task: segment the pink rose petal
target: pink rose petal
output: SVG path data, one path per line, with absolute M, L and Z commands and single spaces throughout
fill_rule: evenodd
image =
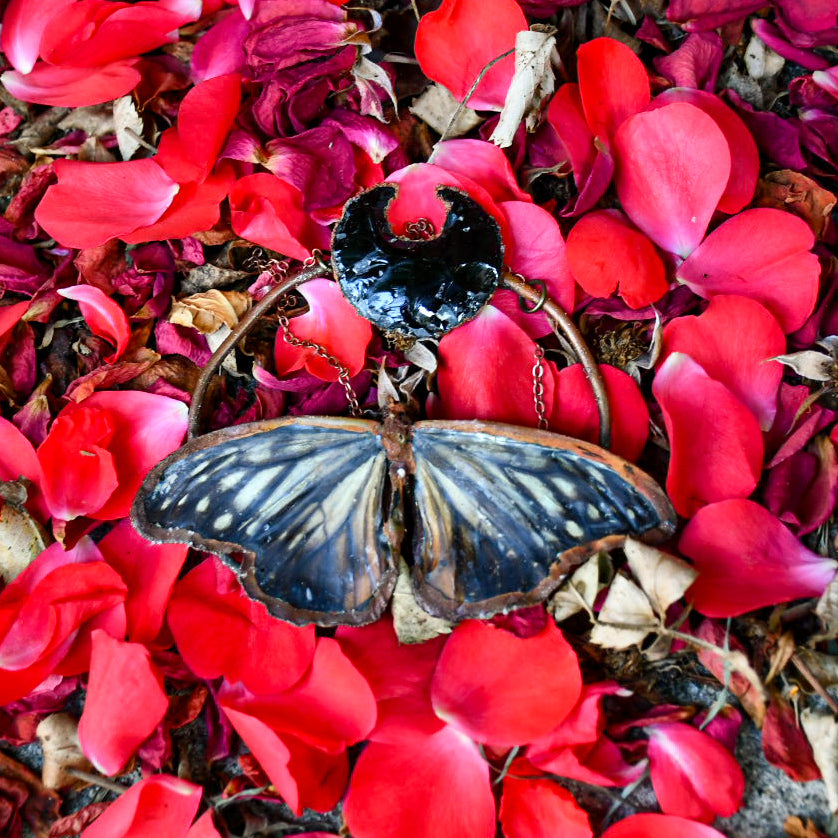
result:
M 649 736 L 648 753 L 652 785 L 659 804 L 664 813 L 686 817 L 710 824 L 716 816 L 729 816 L 736 812 L 741 804 L 744 788 L 744 777 L 737 761 L 725 747 L 710 736 L 683 722 L 665 722 L 651 725 L 645 729 Z
M 749 500 L 732 499 L 709 505 L 698 511 L 685 528 L 679 542 L 679 551 L 693 561 L 700 574 L 686 594 L 700 613 L 712 617 L 734 616 L 768 605 L 773 605 L 799 598 L 819 596 L 835 575 L 836 563 L 809 550 L 765 508 Z
M 298 339 L 310 341 L 322 347 L 347 369 L 350 376 L 357 375 L 364 367 L 367 347 L 372 337 L 372 328 L 370 323 L 359 315 L 343 295 L 335 282 L 325 279 L 314 279 L 299 286 L 298 291 L 306 300 L 309 306 L 309 312 L 290 320 L 289 332 Z M 305 366 L 310 373 L 326 381 L 337 381 L 340 371 L 315 354 L 314 350 L 293 346 L 286 341 L 281 328 L 277 333 L 274 348 L 274 360 L 278 375 L 284 375 Z
M 711 218 L 726 187 L 731 169 L 731 158 L 727 140 L 713 118 L 692 105 L 677 103 L 632 116 L 624 121 L 615 135 L 615 153 L 617 160 L 615 183 L 624 212 L 658 246 L 677 255 L 686 256 L 694 250 L 704 236 Z
M 727 140 L 731 157 L 731 168 L 729 178 L 718 205 L 718 211 L 730 214 L 737 213 L 750 203 L 753 198 L 759 172 L 759 158 L 757 146 L 750 132 L 737 114 L 716 95 L 702 90 L 682 87 L 668 89 L 654 98 L 651 105 L 652 109 L 676 102 L 683 102 L 696 106 L 713 118 Z
M 713 379 L 689 356 L 675 351 L 657 371 L 653 385 L 653 393 L 661 408 L 670 445 L 670 456 L 666 484 L 667 492 L 677 512 L 686 517 L 692 516 L 705 504 L 732 498 L 748 496 L 755 488 L 761 472 L 763 455 L 763 442 L 758 422 L 748 408 L 723 384 Z
M 697 317 L 685 316 L 674 318 L 663 328 L 660 362 L 664 361 L 674 352 L 685 353 L 698 363 L 710 377 L 722 383 L 752 411 L 764 431 L 770 428 L 776 415 L 778 390 L 782 376 L 782 364 L 770 359 L 785 352 L 785 338 L 775 318 L 760 304 L 748 298 L 734 295 L 720 295 L 713 298 L 704 313 Z
M 179 778 L 159 773 L 131 786 L 119 797 L 88 827 L 81 833 L 81 838 L 132 838 L 147 835 L 154 835 L 175 838 L 185 835 L 201 802 L 202 791 L 201 787 Z
M 113 363 L 125 352 L 130 336 L 128 320 L 121 306 L 107 296 L 97 287 L 90 285 L 77 285 L 66 288 L 58 289 L 57 293 L 61 296 L 78 302 L 83 316 L 92 333 L 106 339 L 115 345 L 115 352 L 104 359 L 106 363 Z
M 107 775 L 117 775 L 141 743 L 154 731 L 169 707 L 161 674 L 151 663 L 148 650 L 141 644 L 121 642 L 98 629 L 92 633 L 90 673 L 84 709 L 78 727 L 79 741 L 83 752 L 99 771 Z
M 772 208 L 757 208 L 745 211 L 727 220 L 710 234 L 678 268 L 677 277 L 695 293 L 707 298 L 720 294 L 738 294 L 761 302 L 774 316 L 786 334 L 799 328 L 813 311 L 817 297 L 820 272 L 819 260 L 810 250 L 814 244 L 814 236 L 808 225 L 797 216 Z
M 58 66 L 38 62 L 30 73 L 25 75 L 13 70 L 1 74 L 0 81 L 13 96 L 24 101 L 59 107 L 77 107 L 90 106 L 111 101 L 131 92 L 143 78 L 136 68 L 137 58 L 132 58 L 112 62 L 98 68 Z

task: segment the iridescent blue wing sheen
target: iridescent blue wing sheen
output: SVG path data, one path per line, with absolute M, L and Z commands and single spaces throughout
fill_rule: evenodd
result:
M 377 423 L 364 420 L 298 417 L 227 428 L 198 437 L 156 466 L 148 475 L 134 503 L 132 517 L 138 530 L 151 540 L 186 543 L 217 554 L 239 573 L 248 595 L 265 603 L 271 613 L 292 623 L 357 624 L 374 621 L 385 608 L 395 583 L 395 568 L 383 534 L 382 503 L 388 466 Z M 234 560 L 238 553 L 244 557 L 240 564 Z
M 647 475 L 629 463 L 596 446 L 551 433 L 493 423 L 428 421 L 413 425 L 412 448 L 415 467 L 414 586 L 419 603 L 431 612 L 449 619 L 482 618 L 507 609 L 540 602 L 554 590 L 573 564 L 628 534 L 650 541 L 666 537 L 674 530 L 675 514 L 662 489 Z

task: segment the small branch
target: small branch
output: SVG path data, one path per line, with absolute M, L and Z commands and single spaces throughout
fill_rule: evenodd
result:
M 790 658 L 800 673 L 818 694 L 826 703 L 835 715 L 838 716 L 838 704 L 816 677 L 809 667 L 802 659 L 796 651 Z
M 69 774 L 92 785 L 98 786 L 102 788 L 120 795 L 124 793 L 128 788 L 116 782 L 92 773 L 70 767 L 67 770 Z

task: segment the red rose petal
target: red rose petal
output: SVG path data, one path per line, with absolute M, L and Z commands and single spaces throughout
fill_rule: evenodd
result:
M 385 617 L 371 625 L 362 627 L 339 627 L 335 635 L 344 652 L 368 682 L 377 702 L 377 723 L 369 737 L 372 741 L 398 743 L 410 732 L 429 734 L 437 731 L 444 725 L 433 712 L 430 693 L 431 680 L 436 663 L 445 641 L 442 635 L 420 644 L 400 644 L 397 639 L 391 621 Z
M 751 501 L 735 499 L 712 504 L 699 510 L 683 531 L 679 543 L 679 551 L 693 561 L 700 574 L 686 594 L 700 613 L 712 617 L 736 616 L 754 609 L 799 598 L 819 596 L 835 575 L 836 563 L 809 550 L 765 508 Z
M 440 418 L 459 419 L 481 419 L 535 427 L 538 419 L 533 400 L 533 369 L 536 344 L 509 316 L 489 304 L 474 319 L 444 336 L 440 342 L 438 379 Z M 550 363 L 543 363 L 544 404 L 548 416 L 553 406 L 553 377 Z
M 736 812 L 741 804 L 744 790 L 744 776 L 736 760 L 726 748 L 710 736 L 683 722 L 668 722 L 651 725 L 645 729 L 649 736 L 648 753 L 652 785 L 659 804 L 664 813 L 687 817 L 709 824 L 717 816 L 729 816 Z
M 581 690 L 581 677 L 576 656 L 552 620 L 537 635 L 523 639 L 485 622 L 467 621 L 456 627 L 442 651 L 434 674 L 431 692 L 434 709 L 438 716 L 479 742 L 503 746 L 523 744 L 543 736 L 557 726 L 573 709 Z
M 810 251 L 814 243 L 814 236 L 809 226 L 800 218 L 784 211 L 771 208 L 757 208 L 745 211 L 727 220 L 710 234 L 678 269 L 677 278 L 702 297 L 709 298 L 719 294 L 738 294 L 761 302 L 777 319 L 784 332 L 788 333 L 802 326 L 814 308 L 818 292 L 820 269 L 818 258 Z
M 486 65 L 504 53 L 514 49 L 516 33 L 527 29 L 528 25 L 520 6 L 512 0 L 444 0 L 438 9 L 423 15 L 417 28 L 414 47 L 416 57 L 422 70 L 427 77 L 444 85 L 459 101 L 464 99 Z M 500 110 L 503 106 L 508 88 L 514 72 L 514 55 L 509 55 L 490 67 L 466 103 L 474 109 Z
M 231 223 L 233 230 L 243 238 L 276 251 L 288 257 L 302 261 L 309 257 L 314 248 L 328 249 L 328 229 L 315 223 L 304 209 L 302 193 L 295 187 L 271 174 L 257 173 L 239 179 L 230 190 Z
M 35 6 L 25 0 L 11 0 L 4 11 L 2 31 L 0 33 L 0 48 L 15 68 L 23 75 L 31 71 L 38 57 L 40 44 L 44 30 L 51 20 L 60 15 L 64 9 L 74 4 L 74 0 L 44 0 Z
M 130 331 L 127 317 L 121 307 L 98 288 L 90 285 L 77 285 L 68 288 L 58 289 L 57 293 L 62 297 L 76 301 L 88 326 L 92 333 L 106 339 L 115 345 L 115 352 L 103 360 L 107 363 L 113 363 L 122 355 L 127 347 L 130 336 Z
M 170 775 L 158 774 L 147 778 L 131 786 L 106 809 L 82 834 L 82 838 L 136 838 L 153 835 L 177 838 L 186 834 L 200 803 L 202 792 L 201 787 Z
M 796 712 L 788 701 L 775 694 L 768 707 L 761 731 L 761 740 L 763 752 L 767 761 L 782 770 L 795 782 L 807 782 L 821 778 L 821 772 L 814 760 L 811 744 L 797 722 Z
M 128 596 L 125 604 L 128 623 L 128 638 L 135 642 L 149 643 L 155 640 L 160 632 L 169 598 L 175 581 L 186 558 L 187 546 L 178 544 L 153 544 L 138 534 L 128 519 L 123 519 L 99 542 L 98 546 L 109 565 L 116 570 L 128 586 Z
M 755 488 L 761 472 L 763 453 L 762 435 L 757 420 L 747 407 L 723 384 L 709 377 L 705 371 L 686 354 L 672 353 L 657 371 L 653 385 L 653 393 L 661 408 L 670 444 L 670 456 L 666 484 L 667 492 L 677 512 L 686 517 L 692 516 L 705 504 L 737 497 L 747 497 Z
M 274 693 L 288 688 L 298 681 L 306 671 L 314 653 L 314 631 L 312 626 L 304 628 L 293 626 L 270 616 L 263 605 L 250 600 L 243 592 L 234 574 L 216 559 L 207 559 L 174 585 L 168 610 L 168 623 L 183 658 L 189 668 L 200 677 L 210 679 L 223 675 L 231 682 L 241 681 L 253 693 Z M 282 661 L 281 665 L 266 666 L 264 661 Z M 211 635 L 205 630 L 208 625 L 214 626 Z
M 177 185 L 152 158 L 113 163 L 82 162 L 62 159 L 55 162 L 54 167 L 59 182 L 49 188 L 35 210 L 35 218 L 48 234 L 66 247 L 85 248 L 97 247 L 109 240 L 155 222 L 171 203 L 178 190 Z M 79 206 L 85 206 L 84 214 L 77 211 Z
M 683 316 L 672 319 L 663 327 L 660 363 L 675 351 L 685 353 L 701 366 L 710 377 L 722 383 L 749 408 L 759 421 L 763 430 L 770 428 L 777 410 L 777 399 L 783 365 L 770 359 L 785 352 L 785 338 L 775 318 L 760 304 L 745 297 L 733 295 L 720 295 L 713 298 L 704 313 L 697 317 Z
M 496 202 L 504 202 L 517 201 L 532 204 L 532 197 L 519 187 L 516 177 L 508 158 L 502 150 L 492 143 L 481 140 L 463 138 L 436 143 L 428 162 L 455 175 L 474 181 L 487 191 L 492 200 Z
M 638 386 L 630 376 L 617 368 L 600 364 L 599 369 L 603 377 L 611 409 L 612 432 L 611 449 L 617 454 L 631 461 L 638 459 L 647 441 L 649 429 L 649 416 L 645 401 Z M 553 412 L 550 416 L 550 427 L 556 432 L 595 443 L 599 443 L 599 416 L 592 390 L 581 364 L 574 364 L 555 373 L 555 391 Z
M 692 252 L 703 238 L 710 220 L 726 187 L 730 172 L 730 152 L 724 135 L 711 117 L 692 105 L 677 103 L 655 110 L 634 115 L 625 120 L 615 135 L 616 187 L 624 212 L 655 244 L 672 253 L 685 256 Z
M 330 753 L 339 753 L 349 745 L 366 738 L 376 722 L 375 699 L 367 682 L 344 654 L 335 640 L 323 637 L 319 639 L 308 671 L 302 679 L 291 688 L 280 693 L 257 695 L 250 694 L 239 685 L 223 684 L 218 700 L 224 705 L 259 718 L 280 735 L 288 733 L 307 743 Z
M 619 210 L 602 210 L 585 214 L 569 233 L 567 244 L 567 259 L 572 275 L 586 292 L 595 297 L 608 297 L 619 287 L 619 296 L 632 308 L 642 308 L 658 300 L 669 289 L 664 266 L 651 241 L 631 224 Z
M 212 818 L 213 809 L 208 809 L 193 825 L 186 834 L 186 838 L 223 838 L 214 825 Z
M 577 69 L 581 99 L 587 122 L 592 132 L 603 143 L 608 144 L 625 119 L 640 112 L 648 105 L 650 98 L 650 86 L 647 73 L 640 59 L 624 44 L 611 38 L 601 37 L 580 45 L 577 51 Z
M 501 802 L 499 817 L 505 838 L 545 838 L 560 835 L 564 838 L 594 838 L 586 812 L 578 806 L 571 793 L 555 782 L 549 780 L 519 779 L 507 775 L 503 782 L 503 794 Z
M 493 838 L 496 829 L 495 805 L 489 781 L 488 767 L 475 744 L 451 727 L 447 726 L 431 736 L 413 738 L 401 744 L 370 743 L 361 754 L 353 771 L 344 805 L 344 818 L 354 838 L 479 838 Z
M 611 826 L 602 834 L 601 838 L 724 838 L 723 834 L 708 826 L 680 817 L 662 814 L 650 813 L 633 815 Z
M 99 771 L 107 775 L 116 775 L 138 747 L 155 729 L 166 713 L 168 705 L 162 676 L 151 663 L 149 651 L 141 644 L 123 642 L 98 629 L 91 634 L 91 650 L 90 673 L 84 709 L 78 727 L 79 741 L 83 752 Z

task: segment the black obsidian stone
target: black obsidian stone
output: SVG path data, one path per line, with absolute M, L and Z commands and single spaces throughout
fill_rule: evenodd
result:
M 436 237 L 428 240 L 415 240 L 398 237 L 392 231 L 386 217 L 387 207 L 396 194 L 396 186 L 385 184 L 370 189 L 348 202 L 332 237 L 332 263 L 336 278 L 344 295 L 362 317 L 384 330 L 403 333 L 418 337 L 440 337 L 475 316 L 498 286 L 503 260 L 503 247 L 497 223 L 483 208 L 461 191 L 448 187 L 437 187 L 437 194 L 447 204 L 448 212 L 442 229 Z

